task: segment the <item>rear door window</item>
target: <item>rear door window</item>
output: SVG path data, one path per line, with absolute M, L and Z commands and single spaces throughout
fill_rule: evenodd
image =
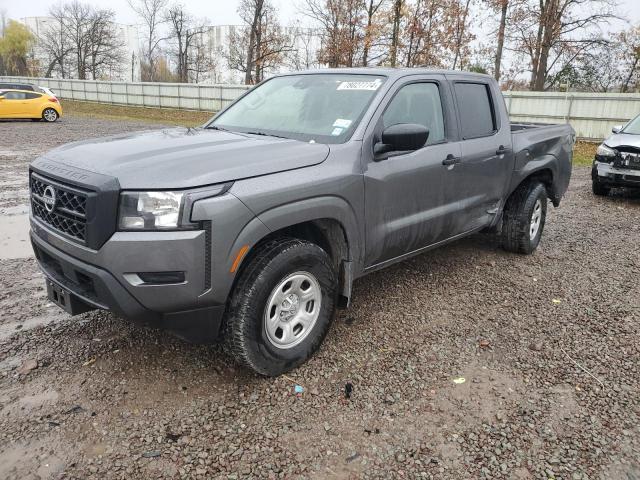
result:
M 487 85 L 483 83 L 478 83 L 456 82 L 454 87 L 459 113 L 463 139 L 470 139 L 492 135 L 497 129 L 495 114 L 491 96 Z

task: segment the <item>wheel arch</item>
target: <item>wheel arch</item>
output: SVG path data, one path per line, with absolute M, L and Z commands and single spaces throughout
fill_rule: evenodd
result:
M 262 244 L 279 237 L 290 237 L 302 239 L 314 243 L 324 249 L 330 257 L 339 279 L 340 305 L 347 305 L 351 296 L 351 288 L 362 252 L 361 236 L 357 226 L 355 214 L 346 201 L 336 197 L 319 197 L 274 208 L 261 213 L 257 218 L 267 227 L 268 232 L 255 241 L 241 262 L 235 275 L 237 279 L 259 249 Z
M 516 158 L 516 165 L 507 197 L 509 198 L 521 185 L 533 181 L 540 181 L 545 187 L 548 197 L 556 207 L 559 205 L 562 193 L 560 190 L 558 183 L 559 174 L 558 169 L 558 160 L 554 155 L 548 154 L 531 159 L 527 150 L 519 153 Z

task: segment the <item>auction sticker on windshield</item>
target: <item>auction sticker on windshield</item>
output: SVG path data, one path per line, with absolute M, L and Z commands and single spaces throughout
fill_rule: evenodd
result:
M 377 79 L 373 81 L 350 81 L 342 82 L 338 85 L 337 90 L 364 90 L 375 91 L 381 86 L 382 82 L 380 79 Z

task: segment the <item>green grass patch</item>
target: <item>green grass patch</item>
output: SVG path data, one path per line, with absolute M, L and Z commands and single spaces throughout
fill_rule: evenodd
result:
M 574 150 L 574 154 L 573 159 L 574 165 L 587 166 L 591 166 L 593 160 L 595 155 L 596 150 L 599 144 L 598 143 L 579 141 L 575 145 Z
M 141 121 L 148 123 L 153 123 L 193 127 L 201 125 L 213 116 L 213 112 L 207 112 L 162 108 L 133 107 L 90 102 L 85 102 L 61 99 L 64 115 L 80 116 L 83 117 L 118 120 Z

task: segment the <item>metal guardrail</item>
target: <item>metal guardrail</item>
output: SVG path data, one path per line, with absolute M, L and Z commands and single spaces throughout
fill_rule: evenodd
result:
M 15 81 L 32 83 L 50 88 L 63 99 L 142 107 L 171 108 L 215 112 L 227 106 L 250 87 L 243 85 L 215 84 L 217 85 L 140 82 L 127 82 L 15 77 L 0 77 L 0 81 Z M 613 125 L 623 124 L 640 113 L 640 94 L 605 93 L 550 92 L 503 92 L 511 119 L 518 122 L 570 123 L 576 131 L 579 139 L 600 140 L 608 136 Z

